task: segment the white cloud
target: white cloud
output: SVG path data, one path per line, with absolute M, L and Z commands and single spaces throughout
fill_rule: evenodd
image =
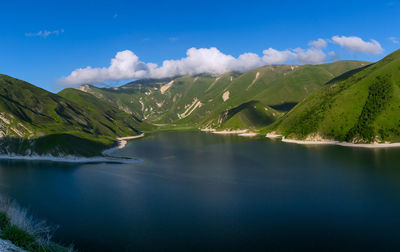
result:
M 398 38 L 394 37 L 390 37 L 388 38 L 392 43 L 397 44 L 399 44 L 399 42 Z
M 353 36 L 349 37 L 343 36 L 335 36 L 331 38 L 334 44 L 335 43 L 351 51 L 360 52 L 367 54 L 379 54 L 383 52 L 383 48 L 381 47 L 380 43 L 375 40 L 371 39 L 369 42 L 365 41 L 358 37 Z
M 326 54 L 320 49 L 313 48 L 305 50 L 300 48 L 299 48 L 292 50 L 295 52 L 296 56 L 296 61 L 300 63 L 301 64 L 316 64 L 324 62 L 326 58 Z
M 59 34 L 64 33 L 64 29 L 59 30 L 49 31 L 45 30 L 34 33 L 25 33 L 25 36 L 30 37 L 41 37 L 46 38 L 51 35 L 61 35 Z
M 306 49 L 298 48 L 290 50 L 279 51 L 272 48 L 263 51 L 264 55 L 262 59 L 264 63 L 268 65 L 281 64 L 285 63 L 289 61 L 294 61 L 301 64 L 316 64 L 324 62 L 326 57 L 325 53 L 320 49 L 314 48 Z
M 270 48 L 268 49 L 263 51 L 264 56 L 263 57 L 262 59 L 265 64 L 269 65 L 282 64 L 288 61 L 290 61 L 294 59 L 295 57 L 294 53 L 288 50 L 280 51 Z
M 312 47 L 314 47 L 318 49 L 325 48 L 327 47 L 327 41 L 324 39 L 320 38 L 314 41 L 309 42 L 309 44 L 308 45 Z
M 132 79 L 143 78 L 162 78 L 183 75 L 192 75 L 206 73 L 217 75 L 232 71 L 237 71 L 244 72 L 263 65 L 282 64 L 292 60 L 302 64 L 314 64 L 323 62 L 325 59 L 325 54 L 319 49 L 312 48 L 306 50 L 299 48 L 292 50 L 278 51 L 271 48 L 264 50 L 263 57 L 253 53 L 245 53 L 236 58 L 230 55 L 225 54 L 213 47 L 211 48 L 192 48 L 188 50 L 185 57 L 178 60 L 166 60 L 159 66 L 155 64 L 142 62 L 131 50 L 119 51 L 111 61 L 109 67 L 97 68 L 87 67 L 74 70 L 70 75 L 61 79 L 59 83 L 71 86 L 86 83 L 103 83 L 107 81 Z
M 97 84 L 113 81 L 146 78 L 163 78 L 184 75 L 192 75 L 206 73 L 217 75 L 232 71 L 237 71 L 244 72 L 265 65 L 272 65 L 289 63 L 308 64 L 317 64 L 337 59 L 339 54 L 331 50 L 327 55 L 324 50 L 327 46 L 328 39 L 318 39 L 309 43 L 310 47 L 306 49 L 301 48 L 281 50 L 282 51 L 271 48 L 264 50 L 261 56 L 254 53 L 245 53 L 237 57 L 223 53 L 214 47 L 208 48 L 191 48 L 186 52 L 186 56 L 180 59 L 176 59 L 166 60 L 160 65 L 140 61 L 137 55 L 129 50 L 118 52 L 111 61 L 108 67 L 95 68 L 89 67 L 76 69 L 67 76 L 60 79 L 59 83 L 69 86 L 79 85 L 84 83 Z M 332 42 L 353 51 L 357 51 L 369 54 L 376 54 L 381 53 L 383 49 L 377 41 L 373 40 L 366 42 L 357 37 L 334 36 L 330 42 Z

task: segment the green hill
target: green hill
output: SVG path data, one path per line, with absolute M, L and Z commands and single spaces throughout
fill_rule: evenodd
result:
M 99 88 L 88 85 L 80 86 L 80 90 L 92 94 L 98 98 L 114 105 L 120 109 L 145 121 L 158 124 L 167 124 L 190 125 L 201 128 L 208 127 L 219 128 L 224 127 L 219 119 L 221 115 L 239 106 L 253 101 L 257 101 L 271 108 L 282 111 L 287 111 L 311 93 L 320 88 L 328 81 L 348 71 L 367 65 L 369 63 L 357 61 L 341 61 L 333 63 L 316 65 L 289 65 L 267 66 L 256 69 L 243 74 L 234 72 L 224 74 L 220 76 L 201 75 L 195 76 L 188 76 L 159 80 L 139 80 L 117 88 Z
M 318 89 L 330 80 L 341 81 L 345 76 L 339 75 L 366 65 L 368 63 L 355 61 L 343 61 L 328 64 L 296 66 L 292 65 L 267 66 L 256 69 L 243 74 L 235 72 L 214 76 L 205 74 L 164 79 L 137 80 L 118 88 L 99 88 L 85 84 L 78 89 L 65 89 L 56 95 L 26 82 L 4 75 L 0 75 L 0 154 L 39 155 L 52 155 L 57 156 L 70 155 L 91 156 L 100 155 L 101 151 L 115 144 L 115 137 L 137 135 L 144 131 L 155 130 L 152 125 L 181 126 L 222 129 L 259 129 L 274 122 L 293 106 L 304 99 L 308 94 Z
M 48 154 L 55 155 L 67 155 L 71 154 L 89 156 L 99 154 L 101 150 L 113 144 L 117 136 L 134 135 L 148 126 L 138 120 L 114 107 L 102 105 L 100 101 L 91 95 L 81 92 L 77 95 L 71 95 L 78 90 L 66 90 L 61 93 L 67 98 L 54 94 L 23 81 L 4 75 L 0 75 L 0 133 L 1 137 L 0 146 L 0 153 L 5 154 L 42 155 Z
M 312 94 L 281 119 L 271 128 L 289 138 L 304 139 L 322 138 L 357 143 L 386 142 L 400 142 L 400 51 L 396 51 L 378 62 L 351 72 L 346 73 L 331 81 L 320 90 Z
M 269 107 L 264 105 L 257 101 L 252 101 L 240 105 L 225 112 L 221 114 L 218 119 L 220 124 L 220 128 L 225 129 L 252 129 L 259 128 L 272 123 L 283 114 Z

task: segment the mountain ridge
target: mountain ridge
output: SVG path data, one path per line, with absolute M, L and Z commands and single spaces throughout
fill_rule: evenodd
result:
M 332 80 L 329 84 L 308 97 L 275 123 L 271 129 L 288 138 L 301 139 L 311 139 L 318 134 L 318 138 L 357 143 L 373 143 L 400 142 L 400 89 L 399 85 L 400 79 L 400 49 L 390 54 L 376 63 L 369 65 L 342 78 Z

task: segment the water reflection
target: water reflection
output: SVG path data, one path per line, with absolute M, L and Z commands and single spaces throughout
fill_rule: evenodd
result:
M 171 249 L 181 250 L 240 249 L 299 249 L 320 250 L 329 247 L 340 250 L 351 249 L 391 249 L 399 245 L 397 228 L 400 223 L 399 176 L 397 160 L 400 149 L 356 149 L 337 146 L 304 146 L 270 141 L 264 138 L 248 139 L 235 136 L 226 136 L 189 132 L 170 132 L 151 135 L 131 142 L 118 155 L 143 158 L 143 163 L 125 164 L 60 164 L 48 162 L 0 161 L 0 190 L 19 200 L 22 205 L 30 207 L 33 213 L 61 226 L 57 238 L 74 242 L 85 251 L 117 251 Z

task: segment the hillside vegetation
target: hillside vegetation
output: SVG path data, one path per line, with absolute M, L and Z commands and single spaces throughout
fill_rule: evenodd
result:
M 73 98 L 68 90 L 61 92 L 66 98 L 49 92 L 23 81 L 4 75 L 0 75 L 0 137 L 1 154 L 40 155 L 82 155 L 87 156 L 98 155 L 101 150 L 113 144 L 116 136 L 123 136 L 134 135 L 147 128 L 148 125 L 115 107 L 102 105 L 101 101 L 83 92 Z
M 400 142 L 400 51 L 396 51 L 378 62 L 363 68 L 358 71 L 353 71 L 331 81 L 325 86 L 311 95 L 273 125 L 270 129 L 282 134 L 286 137 L 300 139 L 311 139 L 315 137 L 357 143 L 386 142 Z
M 115 145 L 117 137 L 130 136 L 160 129 L 169 129 L 173 127 L 181 129 L 189 128 L 238 129 L 259 129 L 273 123 L 296 104 L 334 78 L 342 78 L 346 72 L 365 66 L 369 63 L 357 61 L 340 61 L 335 63 L 316 65 L 288 65 L 266 66 L 244 73 L 233 72 L 214 77 L 206 74 L 163 79 L 138 80 L 117 88 L 99 88 L 85 84 L 77 89 L 66 88 L 56 95 L 26 82 L 4 75 L 0 75 L 0 154 L 12 155 L 93 156 L 102 155 L 102 150 Z M 347 137 L 354 138 L 372 133 L 371 129 L 367 132 L 363 129 L 372 123 L 368 118 L 369 105 L 358 125 L 354 125 L 353 133 Z M 372 104 L 376 96 L 385 96 L 391 94 L 383 93 L 378 87 L 371 95 Z M 384 109 L 389 105 L 381 103 L 379 109 Z
M 308 95 L 320 88 L 328 81 L 346 72 L 366 65 L 369 63 L 357 61 L 340 61 L 334 63 L 315 65 L 289 65 L 267 66 L 252 70 L 246 73 L 227 73 L 220 76 L 201 75 L 197 76 L 188 76 L 159 80 L 139 80 L 117 88 L 99 88 L 88 85 L 83 85 L 79 89 L 95 96 L 99 99 L 115 106 L 122 110 L 148 122 L 159 124 L 170 124 L 191 125 L 201 128 L 224 128 L 228 127 L 241 128 L 249 126 L 243 121 L 239 123 L 226 123 L 224 117 L 236 108 L 252 102 L 256 102 L 265 108 L 272 108 L 285 112 L 301 101 Z M 262 119 L 264 126 L 272 121 Z M 252 124 L 250 126 L 261 126 L 257 123 Z M 250 111 L 245 110 L 241 115 Z

